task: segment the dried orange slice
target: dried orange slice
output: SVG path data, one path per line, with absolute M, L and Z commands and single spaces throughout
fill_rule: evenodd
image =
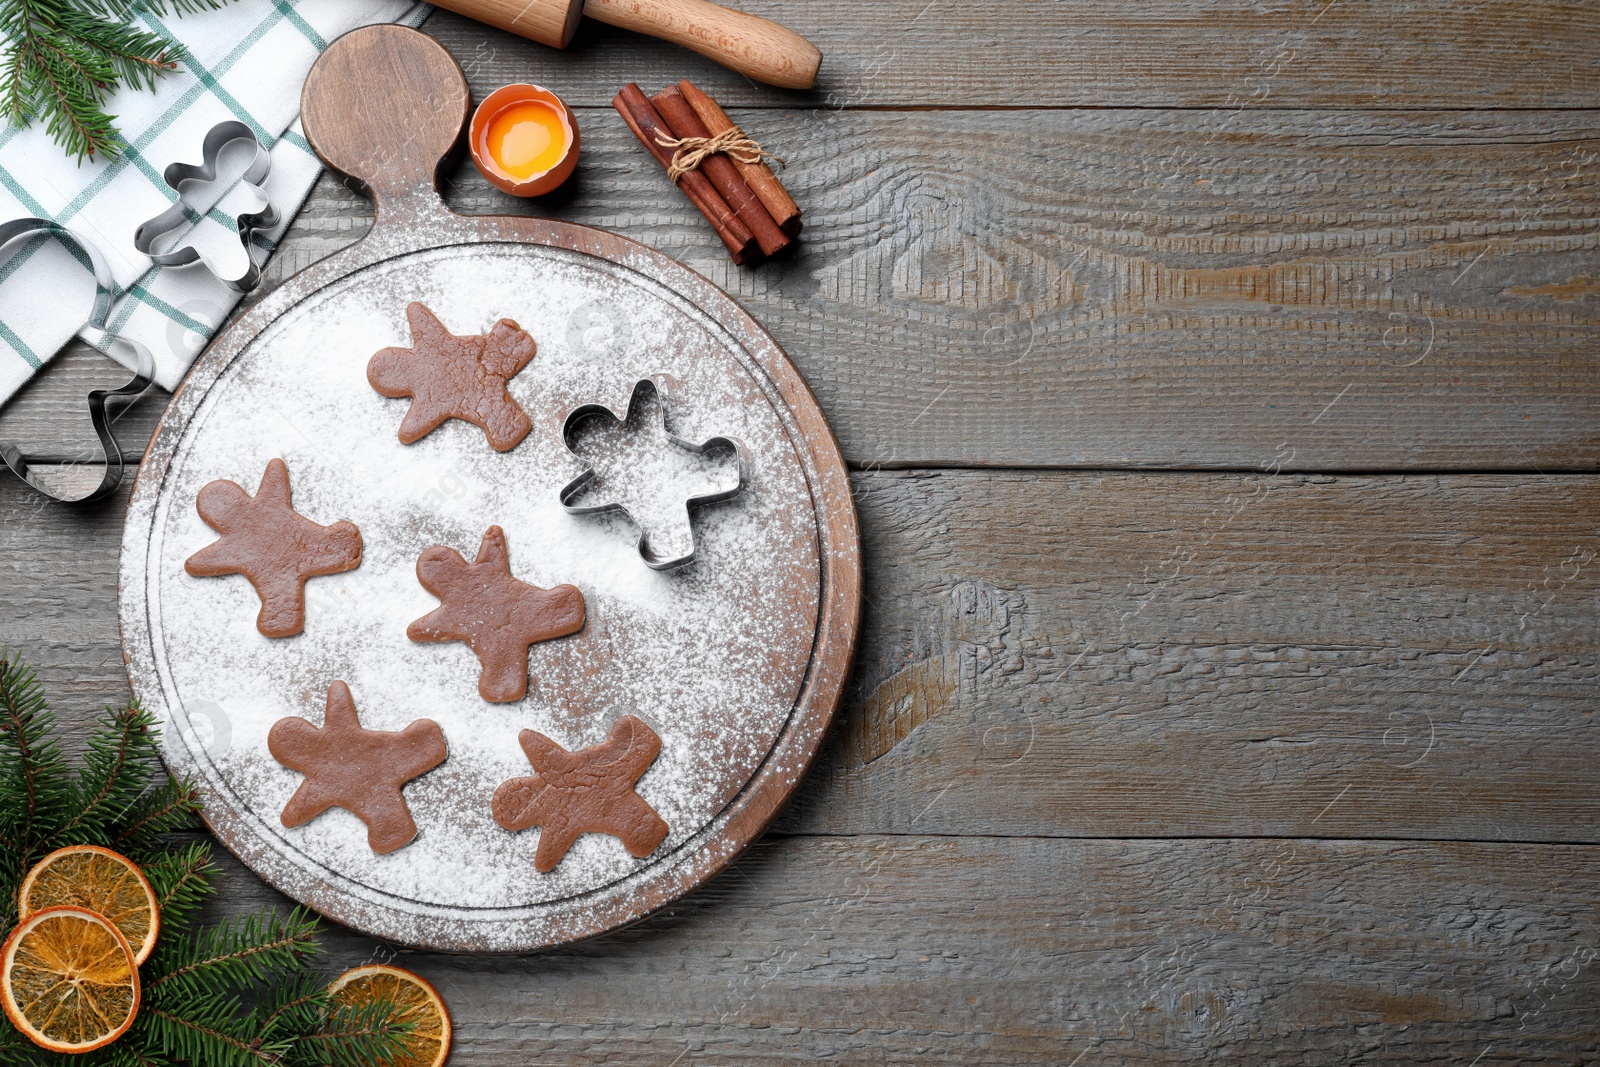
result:
M 37 1045 L 54 1052 L 82 1053 L 103 1047 L 120 1037 L 132 1024 L 140 1004 L 140 984 L 131 946 L 118 929 L 104 917 L 79 907 L 55 907 L 33 913 L 19 924 L 0 949 L 0 1006 L 12 1024 Z
M 154 948 L 159 931 L 159 910 L 156 896 L 148 880 L 132 861 L 109 849 L 91 845 L 65 846 L 43 858 L 25 876 L 19 891 L 19 915 L 23 918 L 47 908 L 68 906 L 86 909 L 110 920 L 131 944 L 137 965 L 145 962 Z
M 336 1006 L 357 1007 L 388 997 L 396 1006 L 401 1019 L 412 1024 L 413 1029 L 406 1039 L 404 1052 L 391 1063 L 391 1067 L 439 1067 L 446 1061 L 451 1045 L 452 1027 L 446 1006 L 435 988 L 420 976 L 405 969 L 386 965 L 374 964 L 355 968 L 339 976 L 329 987 L 330 997 Z

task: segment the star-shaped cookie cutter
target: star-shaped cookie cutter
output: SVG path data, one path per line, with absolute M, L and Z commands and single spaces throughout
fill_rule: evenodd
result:
M 250 242 L 255 231 L 274 227 L 280 219 L 263 188 L 272 168 L 270 155 L 251 129 L 239 120 L 229 120 L 215 125 L 205 136 L 202 149 L 203 161 L 198 166 L 177 162 L 168 165 L 163 172 L 163 180 L 178 195 L 175 203 L 161 214 L 140 224 L 135 232 L 134 243 L 137 250 L 149 256 L 154 263 L 164 266 L 181 266 L 199 262 L 223 283 L 238 292 L 247 292 L 259 285 L 262 269 L 251 253 Z M 182 187 L 188 181 L 214 182 L 217 177 L 217 161 L 223 148 L 238 140 L 248 140 L 255 146 L 255 154 L 240 178 L 240 184 L 252 193 L 257 205 L 255 209 L 236 216 L 235 222 L 248 266 L 243 275 L 237 278 L 224 277 L 210 258 L 188 243 L 164 252 L 153 251 L 156 242 L 198 217 L 199 213 L 186 197 Z
M 682 555 L 663 557 L 653 552 L 646 525 L 621 502 L 612 500 L 591 504 L 572 503 L 598 476 L 596 468 L 573 448 L 573 430 L 578 423 L 591 416 L 604 416 L 621 425 L 631 422 L 646 396 L 654 394 L 662 432 L 671 445 L 699 456 L 715 449 L 731 448 L 735 455 L 737 479 L 731 488 L 684 498 L 685 522 L 695 506 L 731 499 L 742 491 L 748 478 L 749 462 L 746 446 L 736 439 L 719 434 L 697 444 L 674 434 L 667 425 L 664 387 L 649 376 L 635 382 L 626 407 L 621 413 L 601 403 L 583 404 L 569 412 L 563 423 L 562 438 L 569 454 L 584 465 L 584 471 L 560 490 L 559 501 L 568 514 L 591 514 L 619 512 L 628 517 L 640 531 L 637 546 L 641 559 L 654 570 L 670 571 L 694 562 L 697 550 L 691 522 L 689 526 L 689 551 Z

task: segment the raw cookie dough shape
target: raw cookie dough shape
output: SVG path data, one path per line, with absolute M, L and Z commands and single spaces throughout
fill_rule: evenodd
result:
M 412 402 L 397 434 L 403 444 L 413 444 L 452 417 L 480 426 L 493 449 L 503 452 L 513 448 L 531 431 L 531 419 L 509 393 L 508 382 L 530 362 L 537 350 L 533 338 L 512 319 L 500 318 L 487 335 L 453 336 L 425 305 L 414 301 L 406 307 L 413 343 L 411 348 L 390 347 L 378 351 L 369 361 L 367 375 L 370 385 L 382 395 L 393 398 L 412 397 Z
M 361 727 L 349 687 L 341 680 L 331 683 L 327 695 L 324 722 L 321 728 L 298 716 L 277 720 L 268 734 L 268 749 L 278 762 L 307 776 L 281 813 L 282 825 L 292 829 L 337 806 L 353 813 L 367 825 L 369 846 L 377 854 L 386 854 L 406 845 L 418 831 L 402 792 L 403 785 L 441 764 L 448 755 L 442 729 L 430 719 L 417 719 L 398 732 L 370 730 Z
M 635 785 L 656 758 L 662 745 L 659 736 L 641 719 L 627 714 L 615 722 L 606 741 L 596 746 L 569 752 L 550 738 L 533 730 L 522 730 L 518 740 L 538 775 L 509 779 L 498 787 L 491 802 L 495 822 L 513 833 L 539 825 L 541 832 L 535 856 L 535 870 L 545 874 L 556 868 L 580 835 L 589 831 L 617 836 L 634 858 L 645 858 L 661 844 L 670 828 L 635 790 Z
M 585 470 L 559 492 L 560 503 L 571 514 L 589 514 L 619 510 L 639 529 L 638 552 L 646 564 L 655 570 L 671 570 L 693 562 L 696 552 L 690 508 L 737 496 L 746 482 L 749 463 L 744 445 L 731 437 L 716 436 L 697 444 L 673 434 L 667 426 L 663 388 L 650 378 L 636 382 L 623 417 L 601 404 L 585 404 L 571 411 L 563 423 L 563 439 L 569 452 L 584 464 Z M 697 477 L 684 478 L 682 468 L 690 463 L 701 468 Z M 656 483 L 647 487 L 639 483 L 648 478 Z
M 350 571 L 361 563 L 363 546 L 358 527 L 345 520 L 323 527 L 293 510 L 288 470 L 282 459 L 274 458 L 268 463 L 254 498 L 235 482 L 219 479 L 204 485 L 196 497 L 196 507 L 201 519 L 223 536 L 187 558 L 184 569 L 192 576 L 245 575 L 263 603 L 257 619 L 257 629 L 268 638 L 290 637 L 303 631 L 305 616 L 304 586 L 307 578 Z
M 420 584 L 442 602 L 439 608 L 408 626 L 407 635 L 416 642 L 465 642 L 482 663 L 478 690 L 485 701 L 500 703 L 522 700 L 528 689 L 528 656 L 530 645 L 576 633 L 585 625 L 585 601 L 577 587 L 563 584 L 547 590 L 518 580 L 510 574 L 507 543 L 502 528 L 492 525 L 484 535 L 476 560 L 469 565 L 459 552 L 446 546 L 430 546 L 419 557 L 416 570 Z

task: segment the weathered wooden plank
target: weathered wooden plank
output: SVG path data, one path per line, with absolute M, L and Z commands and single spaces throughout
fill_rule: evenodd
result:
M 1595 842 L 1600 819 L 1600 724 L 1592 713 L 1599 671 L 1600 478 L 1437 477 L 947 471 L 862 473 L 855 481 L 866 544 L 867 603 L 862 647 L 840 727 L 781 826 L 795 832 L 1109 836 L 1261 835 Z M 126 693 L 114 612 L 121 504 L 82 511 L 38 506 L 11 480 L 0 492 L 0 641 L 26 651 L 73 722 Z
M 769 838 L 703 891 L 628 931 L 532 958 L 455 957 L 406 953 L 397 958 L 436 983 L 454 1014 L 457 1065 L 604 1064 L 1100 1064 L 1589 1063 L 1600 1054 L 1592 1007 L 1600 998 L 1600 853 L 1592 847 L 1282 840 L 1148 841 L 907 837 Z M 230 862 L 219 915 L 282 899 Z M 396 957 L 391 948 L 334 929 L 328 937 L 331 968 Z
M 815 91 L 802 95 L 761 87 L 688 51 L 589 21 L 564 54 L 441 11 L 425 25 L 460 57 L 478 99 L 503 83 L 533 79 L 562 93 L 572 104 L 603 105 L 628 80 L 653 90 L 686 76 L 730 104 L 789 107 L 798 99 L 813 107 L 951 106 L 1372 107 L 1593 107 L 1600 103 L 1600 15 L 1591 4 L 1545 0 L 1529 3 L 1410 0 L 1381 4 L 1310 0 L 1157 0 L 1132 7 L 1107 0 L 960 4 L 930 0 L 882 0 L 867 5 L 839 0 L 742 0 L 739 7 L 783 22 L 814 40 L 826 55 Z
M 0 472 L 0 647 L 20 652 L 38 672 L 70 748 L 105 705 L 122 703 L 131 695 L 121 652 L 117 618 L 117 558 L 133 469 L 119 493 L 108 500 L 72 507 L 46 500 L 7 471 Z M 81 488 L 68 480 L 73 472 L 47 469 L 39 472 L 65 490 Z
M 1600 818 L 1599 724 L 1592 713 L 1600 661 L 1596 615 L 1600 581 L 1600 481 L 1590 477 L 1353 477 L 946 472 L 859 476 L 855 483 L 867 546 L 865 640 L 843 726 L 785 825 L 808 830 L 1034 834 L 1368 836 L 1593 841 Z
M 1472 114 L 1114 111 L 970 113 L 740 113 L 757 136 L 775 135 L 808 223 L 799 256 L 756 269 L 732 268 L 710 230 L 609 111 L 583 111 L 585 160 L 571 189 L 533 205 L 501 195 L 468 166 L 454 176 L 449 199 L 466 213 L 541 211 L 620 231 L 678 256 L 728 289 L 770 327 L 809 378 L 856 465 L 950 464 L 1209 467 L 1304 470 L 1435 469 L 1591 469 L 1600 463 L 1600 360 L 1600 112 Z M 63 452 L 82 445 L 47 420 L 79 416 L 85 371 L 106 374 L 98 355 L 56 365 L 0 416 L 0 434 Z M 349 242 L 371 225 L 367 202 L 324 180 L 270 267 L 274 282 Z M 128 417 L 128 443 L 144 442 L 158 404 Z

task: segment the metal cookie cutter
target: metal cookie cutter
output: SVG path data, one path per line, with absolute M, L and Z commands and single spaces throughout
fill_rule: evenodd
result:
M 134 246 L 160 266 L 180 266 L 198 262 L 236 292 L 248 292 L 259 284 L 262 270 L 251 253 L 250 241 L 257 229 L 269 229 L 279 221 L 278 213 L 262 188 L 271 171 L 271 156 L 251 129 L 242 122 L 231 120 L 217 124 L 206 134 L 203 144 L 203 162 L 198 166 L 175 162 L 167 166 L 163 173 L 164 180 L 177 194 L 177 201 L 163 213 L 139 225 L 134 234 Z M 188 223 L 198 213 L 185 197 L 182 187 L 188 181 L 216 181 L 217 161 L 223 148 L 235 141 L 247 139 L 255 146 L 255 154 L 239 181 L 252 192 L 258 205 L 256 210 L 238 215 L 235 221 L 248 266 L 244 274 L 237 278 L 224 277 L 210 258 L 187 243 L 165 252 L 151 251 L 157 241 Z
M 104 472 L 100 483 L 85 496 L 64 497 L 36 480 L 26 459 L 14 445 L 0 441 L 0 458 L 13 472 L 46 497 L 68 503 L 84 503 L 104 497 L 118 487 L 123 471 L 123 456 L 112 431 L 113 417 L 108 409 L 114 401 L 124 410 L 148 388 L 155 374 L 154 359 L 147 348 L 134 340 L 106 332 L 115 283 L 108 265 L 92 244 L 50 219 L 26 218 L 0 224 L 0 250 L 23 237 L 45 232 L 86 254 L 96 281 L 96 298 L 87 322 L 77 331 L 77 335 L 104 354 L 119 343 L 133 352 L 135 367 L 132 377 L 118 389 L 95 389 L 86 394 L 90 417 L 104 456 Z
M 725 436 L 714 436 L 699 444 L 689 441 L 671 432 L 667 425 L 663 389 L 653 378 L 645 378 L 635 382 L 626 410 L 620 415 L 604 404 L 592 403 L 574 408 L 563 422 L 562 437 L 569 453 L 585 465 L 584 471 L 560 490 L 559 501 L 570 514 L 594 514 L 612 511 L 624 513 L 639 528 L 638 551 L 644 562 L 653 569 L 667 571 L 687 565 L 695 559 L 696 553 L 690 510 L 694 506 L 730 499 L 741 491 L 746 483 L 749 467 L 747 451 L 741 441 Z M 653 394 L 662 432 L 671 445 L 700 456 L 715 448 L 731 448 L 735 454 L 737 478 L 731 488 L 685 498 L 683 516 L 690 551 L 681 555 L 663 558 L 653 551 L 646 525 L 621 502 L 612 500 L 589 504 L 572 504 L 598 477 L 595 467 L 573 448 L 573 431 L 578 423 L 591 416 L 603 416 L 623 427 L 635 421 L 642 409 L 644 400 Z

